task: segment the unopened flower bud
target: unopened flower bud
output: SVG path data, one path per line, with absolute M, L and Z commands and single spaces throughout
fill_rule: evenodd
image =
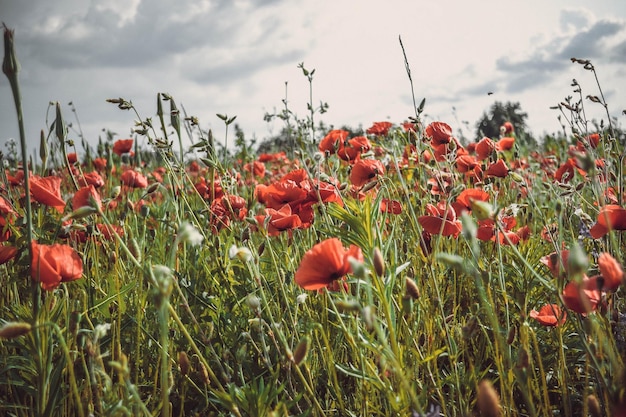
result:
M 310 346 L 311 340 L 308 335 L 302 338 L 296 347 L 293 354 L 293 361 L 295 365 L 298 365 L 304 361 L 307 357 Z
M 178 352 L 178 362 L 181 373 L 184 376 L 188 375 L 190 367 L 190 361 L 187 354 L 183 351 Z
M 377 246 L 374 250 L 373 259 L 374 268 L 376 272 L 376 274 L 380 277 L 384 276 L 385 268 L 385 262 L 382 254 L 379 248 Z
M 29 323 L 23 322 L 6 322 L 0 329 L 0 338 L 7 339 L 13 339 L 26 334 L 31 331 L 32 327 Z
M 499 397 L 492 384 L 489 380 L 483 380 L 479 383 L 477 403 L 481 416 L 488 417 L 501 417 L 501 409 Z

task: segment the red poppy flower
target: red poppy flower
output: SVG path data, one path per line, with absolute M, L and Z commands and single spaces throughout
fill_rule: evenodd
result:
M 74 164 L 77 162 L 78 158 L 76 153 L 68 153 L 67 156 L 69 164 Z
M 14 258 L 18 251 L 16 247 L 9 245 L 1 245 L 0 248 L 0 265 L 7 263 L 9 261 Z
M 143 174 L 131 169 L 129 169 L 122 173 L 121 178 L 122 184 L 132 188 L 146 188 L 148 184 L 147 178 Z
M 459 155 L 456 159 L 455 163 L 456 165 L 457 171 L 461 173 L 465 173 L 474 169 L 474 167 L 478 165 L 478 162 L 475 156 L 467 154 L 463 155 Z
M 380 207 L 380 211 L 393 214 L 401 214 L 402 212 L 402 203 L 396 200 L 391 200 L 384 198 L 381 200 Z
M 513 137 L 503 137 L 497 142 L 496 143 L 496 149 L 499 151 L 504 151 L 509 150 L 513 148 L 515 142 L 515 138 Z
M 360 248 L 352 244 L 349 249 L 345 249 L 339 239 L 335 238 L 329 238 L 315 245 L 305 253 L 295 274 L 294 279 L 299 286 L 307 290 L 315 290 L 323 288 L 330 284 L 336 280 L 351 272 L 351 265 L 347 258 L 352 257 L 360 261 L 364 259 Z
M 77 191 L 76 191 L 72 200 L 72 208 L 76 210 L 81 207 L 85 207 L 85 206 L 97 208 L 99 210 L 101 210 L 102 206 L 101 198 L 98 192 L 93 185 L 88 185 L 90 186 L 83 187 Z
M 498 159 L 497 161 L 489 165 L 489 166 L 485 172 L 486 177 L 494 177 L 505 178 L 508 174 L 509 170 L 506 164 L 503 159 Z
M 601 299 L 601 294 L 598 285 L 597 277 L 589 278 L 585 276 L 580 284 L 573 281 L 568 282 L 564 288 L 562 294 L 563 300 L 566 307 L 571 310 L 581 314 L 589 313 L 595 310 Z
M 132 150 L 133 145 L 134 141 L 133 139 L 118 139 L 114 144 L 112 149 L 114 153 L 120 156 L 123 154 L 128 153 Z
M 597 222 L 590 229 L 590 234 L 594 239 L 598 239 L 604 236 L 611 230 L 626 230 L 626 209 L 623 208 L 617 205 L 606 205 L 599 211 Z
M 302 226 L 302 221 L 298 215 L 293 213 L 289 204 L 285 204 L 279 211 L 271 208 L 265 208 L 265 215 L 260 215 L 254 216 L 260 226 L 267 224 L 267 232 L 269 236 L 274 236 L 283 231 L 295 229 Z
M 339 130 L 331 130 L 320 142 L 318 148 L 320 152 L 332 154 L 336 151 L 338 144 L 344 142 L 347 138 L 350 132 L 343 130 Z
M 106 170 L 107 165 L 107 161 L 105 158 L 101 158 L 99 157 L 94 159 L 93 159 L 92 163 L 93 165 L 96 170 L 101 172 Z
M 513 133 L 514 133 L 514 127 L 512 123 L 508 121 L 505 121 L 501 127 L 501 131 L 505 134 L 509 135 Z
M 418 221 L 425 231 L 433 235 L 452 236 L 456 238 L 462 230 L 461 222 L 457 220 L 456 215 L 452 207 L 445 207 L 442 209 L 427 203 L 426 210 L 431 214 L 418 217 Z
M 559 253 L 553 252 L 548 255 L 544 256 L 539 260 L 541 264 L 547 266 L 550 271 L 555 278 L 557 278 L 564 274 L 567 276 L 568 272 L 567 267 L 568 266 L 569 250 L 564 249 Z
M 246 171 L 250 172 L 256 177 L 261 177 L 261 178 L 265 176 L 266 169 L 265 164 L 256 160 L 251 163 L 248 163 L 244 165 L 243 169 Z
M 455 203 L 453 206 L 458 217 L 461 215 L 463 211 L 471 211 L 472 201 L 480 201 L 487 202 L 489 199 L 489 194 L 482 189 L 474 188 L 469 188 L 462 191 L 457 197 Z
M 602 290 L 607 291 L 612 291 L 617 289 L 622 283 L 624 279 L 624 275 L 621 264 L 608 253 L 604 252 L 598 258 L 598 267 L 603 280 Z
M 347 141 L 340 141 L 339 146 L 337 150 L 337 154 L 341 159 L 349 161 L 353 161 L 357 159 L 361 154 L 370 150 L 371 146 L 369 139 L 364 136 L 359 136 L 351 139 Z
M 40 203 L 54 208 L 59 212 L 63 212 L 66 202 L 61 197 L 61 192 L 60 187 L 62 180 L 60 177 L 52 176 L 46 177 L 33 177 L 30 182 L 31 193 L 34 199 L 35 200 Z
M 366 130 L 366 133 L 369 134 L 380 136 L 386 136 L 389 130 L 392 126 L 392 123 L 391 123 L 387 121 L 382 121 L 384 122 L 374 122 L 372 126 Z
M 567 316 L 566 311 L 561 309 L 557 304 L 548 304 L 541 307 L 539 311 L 533 310 L 530 311 L 529 316 L 530 317 L 538 321 L 541 325 L 546 326 L 553 327 L 564 324 L 566 320 Z
M 92 171 L 92 172 L 84 174 L 79 180 L 79 185 L 81 186 L 92 185 L 96 188 L 101 188 L 104 184 L 104 180 L 97 171 Z
M 39 244 L 33 240 L 31 244 L 32 255 L 31 276 L 33 280 L 41 283 L 41 287 L 45 290 L 52 290 L 58 287 L 61 282 L 67 282 L 76 280 L 82 277 L 83 269 L 82 260 L 76 251 L 69 246 L 60 244 L 47 245 Z
M 350 181 L 355 187 L 360 187 L 369 182 L 377 176 L 385 173 L 384 167 L 381 161 L 376 159 L 359 159 L 354 164 L 350 173 Z
M 15 172 L 15 176 L 14 174 L 13 176 L 9 170 L 5 170 L 5 173 L 8 181 L 11 186 L 20 186 L 23 184 L 24 176 L 24 171 L 20 169 Z
M 433 145 L 439 145 L 449 143 L 451 139 L 452 133 L 452 128 L 447 124 L 443 122 L 432 122 L 426 127 L 424 132 L 426 137 L 430 138 Z
M 477 159 L 481 161 L 489 158 L 492 153 L 496 150 L 496 144 L 491 138 L 485 137 L 477 143 L 475 148 L 476 154 Z

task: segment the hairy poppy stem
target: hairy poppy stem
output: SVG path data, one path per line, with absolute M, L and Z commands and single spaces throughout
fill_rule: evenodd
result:
M 17 116 L 22 157 L 22 167 L 24 174 L 25 200 L 25 214 L 27 243 L 26 248 L 29 267 L 32 263 L 32 256 L 31 243 L 33 239 L 32 228 L 32 213 L 31 208 L 29 172 L 27 148 L 23 118 L 22 103 L 18 79 L 18 74 L 20 67 L 15 51 L 14 42 L 14 30 L 10 29 L 3 22 L 4 32 L 4 43 L 5 53 L 2 68 L 3 72 L 9 80 L 14 100 Z M 33 279 L 31 283 L 33 303 L 33 317 L 36 323 L 38 316 L 40 304 L 40 284 Z

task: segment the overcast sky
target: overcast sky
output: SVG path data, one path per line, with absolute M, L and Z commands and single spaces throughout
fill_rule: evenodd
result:
M 203 129 L 211 128 L 219 139 L 224 128 L 216 113 L 234 116 L 248 138 L 262 139 L 281 130 L 281 122 L 265 123 L 264 113 L 281 110 L 286 92 L 290 109 L 301 117 L 306 117 L 309 86 L 297 63 L 315 71 L 313 83 L 314 103 L 327 102 L 330 108 L 321 118 L 328 125 L 370 126 L 376 120 L 400 123 L 413 114 L 410 88 L 398 39 L 401 35 L 412 73 L 417 101 L 425 96 L 427 120 L 443 120 L 472 138 L 476 121 L 496 101 L 520 101 L 534 135 L 560 131 L 556 111 L 548 108 L 572 94 L 571 79 L 578 79 L 586 96 L 599 94 L 592 73 L 570 62 L 571 56 L 593 61 L 611 112 L 624 124 L 621 112 L 626 106 L 626 0 L 590 1 L 586 0 L 464 1 L 414 1 L 180 0 L 40 0 L 0 0 L 0 19 L 15 31 L 27 134 L 30 148 L 38 146 L 40 130 L 46 127 L 46 112 L 51 101 L 59 101 L 69 122 L 77 123 L 68 103 L 73 102 L 88 142 L 96 143 L 104 127 L 118 133 L 120 138 L 129 137 L 135 117 L 104 100 L 119 97 L 131 100 L 143 117 L 155 117 L 157 92 L 170 93 L 189 115 L 197 116 Z M 0 150 L 5 152 L 8 138 L 19 138 L 13 102 L 6 77 L 0 77 Z M 587 117 L 602 117 L 602 108 L 587 101 Z

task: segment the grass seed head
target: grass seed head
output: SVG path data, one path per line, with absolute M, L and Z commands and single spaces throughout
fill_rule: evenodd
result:
M 483 380 L 479 383 L 477 403 L 481 416 L 486 417 L 501 417 L 501 409 L 499 397 L 490 380 Z

